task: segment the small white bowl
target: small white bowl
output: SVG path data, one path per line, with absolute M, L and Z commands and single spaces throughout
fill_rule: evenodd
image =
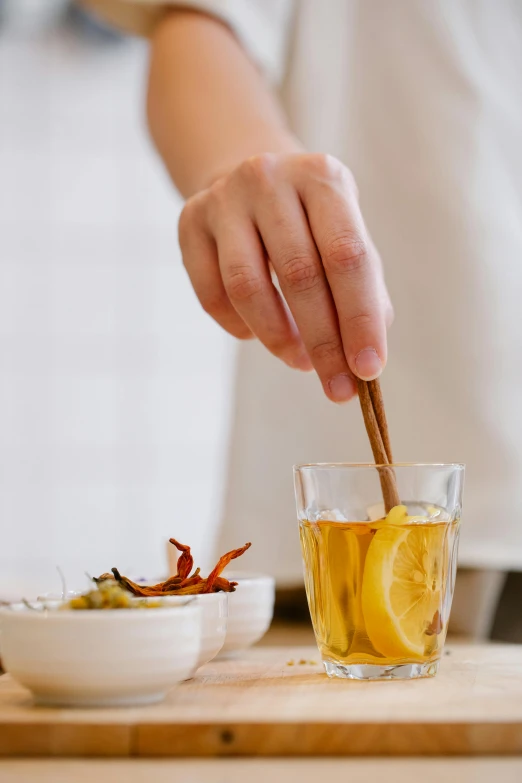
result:
M 224 576 L 231 581 L 238 581 L 235 592 L 228 594 L 228 617 L 226 639 L 219 657 L 247 649 L 261 639 L 267 631 L 272 621 L 275 595 L 275 581 L 273 577 L 262 575 L 250 575 L 240 572 L 225 572 Z
M 202 624 L 200 653 L 198 658 L 197 669 L 216 657 L 224 645 L 227 631 L 228 617 L 228 594 L 223 592 L 215 593 L 196 596 L 196 605 L 200 606 L 202 613 Z
M 197 669 L 214 659 L 222 649 L 226 637 L 228 616 L 228 594 L 223 592 L 195 595 L 191 597 L 195 604 L 201 608 L 202 617 L 201 640 L 200 650 L 196 667 Z M 178 605 L 186 602 L 187 598 L 182 596 L 165 596 L 162 600 L 168 605 Z
M 166 605 L 185 605 L 189 599 L 201 607 L 202 615 L 201 644 L 196 669 L 211 661 L 222 649 L 226 636 L 228 612 L 228 594 L 223 592 L 216 593 L 202 594 L 191 596 L 165 596 L 160 599 Z M 47 604 L 61 600 L 61 596 L 55 593 L 46 593 L 36 599 Z M 143 585 L 154 585 L 164 580 L 159 577 L 154 580 L 134 580 Z M 67 592 L 67 600 L 81 594 L 77 592 Z M 157 601 L 157 598 L 151 598 L 150 601 Z M 149 601 L 141 597 L 140 601 Z
M 0 625 L 2 633 L 2 657 L 4 668 L 21 684 L 31 690 L 38 704 L 73 706 L 123 706 L 153 703 L 161 700 L 171 686 L 189 677 L 196 667 L 200 652 L 201 630 L 201 609 L 194 601 L 184 605 L 144 609 L 89 610 L 33 610 L 22 604 L 0 609 Z

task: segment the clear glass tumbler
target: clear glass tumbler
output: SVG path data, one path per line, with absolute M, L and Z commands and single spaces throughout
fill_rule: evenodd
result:
M 391 466 L 401 502 L 386 514 L 382 500 L 381 479 L 391 468 L 369 464 L 309 464 L 294 467 L 295 487 L 307 596 L 316 639 L 327 674 L 332 677 L 359 679 L 404 679 L 433 676 L 437 671 L 445 638 L 454 589 L 464 473 L 463 464 L 398 464 Z

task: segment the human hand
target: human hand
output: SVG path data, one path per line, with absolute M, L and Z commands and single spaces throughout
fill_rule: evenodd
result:
M 356 376 L 368 381 L 379 376 L 386 362 L 386 330 L 393 318 L 393 311 L 383 278 L 381 260 L 368 234 L 359 207 L 357 189 L 351 172 L 334 157 L 321 154 L 263 154 L 251 157 L 187 201 L 180 219 L 179 236 L 184 263 L 201 305 L 226 331 L 240 339 L 256 337 L 274 354 L 290 366 L 302 370 L 316 369 L 327 397 L 336 402 L 344 402 L 356 394 Z M 283 297 L 273 281 L 276 276 Z

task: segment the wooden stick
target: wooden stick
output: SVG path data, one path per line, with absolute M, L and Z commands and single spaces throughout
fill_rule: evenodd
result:
M 380 432 L 387 457 L 386 462 L 393 463 L 393 458 L 383 398 L 382 392 L 379 380 L 376 379 L 367 383 L 378 427 Z
M 392 462 L 390 441 L 381 389 L 378 380 L 367 382 L 357 379 L 359 397 L 364 420 L 374 458 L 376 464 L 381 466 L 388 465 Z M 386 514 L 395 506 L 400 505 L 400 499 L 397 488 L 395 475 L 392 468 L 378 467 Z

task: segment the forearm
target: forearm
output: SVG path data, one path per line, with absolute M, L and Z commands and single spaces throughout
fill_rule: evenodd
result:
M 386 326 L 393 315 L 377 253 L 368 235 L 360 210 L 355 183 L 348 169 L 329 155 L 305 153 L 287 128 L 281 110 L 261 76 L 231 32 L 221 23 L 193 12 L 173 11 L 160 23 L 153 39 L 148 100 L 149 125 L 155 142 L 177 187 L 188 198 L 180 217 L 178 234 L 185 268 L 204 310 L 229 333 L 243 340 L 254 336 L 290 367 L 316 370 L 327 396 L 335 402 L 347 401 L 356 393 L 356 377 L 366 381 L 378 377 L 386 361 Z
M 298 152 L 302 149 L 286 126 L 283 113 L 262 77 L 232 33 L 225 25 L 203 14 L 180 10 L 169 13 L 159 25 L 152 39 L 147 108 L 150 132 L 176 186 L 184 196 L 189 197 L 203 188 L 250 156 L 265 152 Z

